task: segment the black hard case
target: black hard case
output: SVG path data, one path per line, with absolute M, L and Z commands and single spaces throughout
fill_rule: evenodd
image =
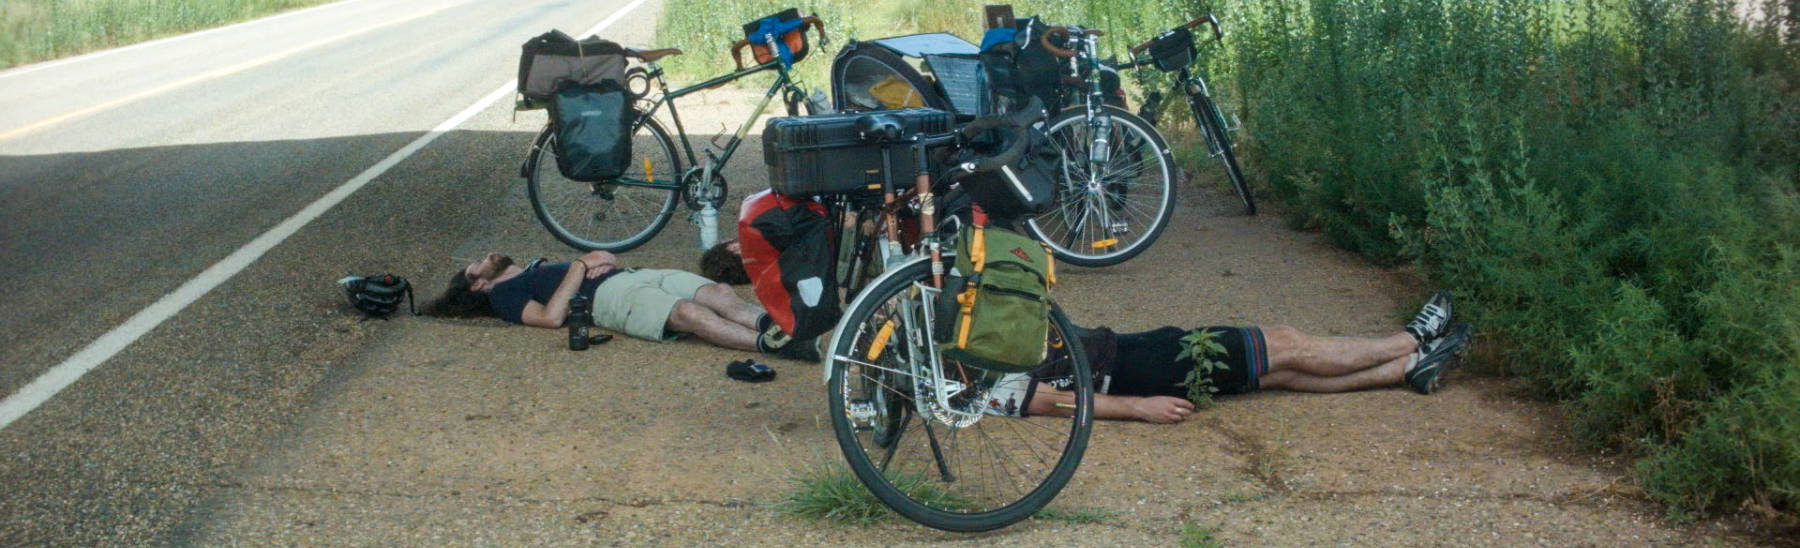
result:
M 943 133 L 955 128 L 953 115 L 943 110 L 917 108 L 900 110 L 770 119 L 765 129 L 763 147 L 765 164 L 769 167 L 770 187 L 780 194 L 796 197 L 874 191 L 879 191 L 884 180 L 896 185 L 910 185 L 916 172 L 911 148 L 905 143 L 888 145 L 888 165 L 882 166 L 883 147 L 867 143 L 854 128 L 857 119 L 870 114 L 891 116 L 900 120 L 906 135 Z

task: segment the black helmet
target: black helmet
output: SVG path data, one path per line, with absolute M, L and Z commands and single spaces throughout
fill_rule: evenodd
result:
M 364 277 L 352 276 L 339 280 L 351 305 L 368 316 L 384 318 L 394 312 L 404 298 L 408 301 L 409 307 L 416 316 L 416 310 L 411 303 L 412 291 L 409 283 L 405 278 L 390 274 Z

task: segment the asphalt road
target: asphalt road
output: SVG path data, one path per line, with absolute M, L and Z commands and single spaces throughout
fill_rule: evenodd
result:
M 628 2 L 351 0 L 316 10 L 101 55 L 0 73 L 0 252 L 11 287 L 0 293 L 0 395 L 9 395 L 266 231 L 493 92 L 515 75 L 519 43 L 554 27 L 573 33 L 592 27 Z M 305 408 L 343 379 L 339 365 L 397 322 L 361 322 L 332 294 L 334 279 L 389 270 L 414 276 L 426 295 L 436 290 L 454 262 L 445 253 L 483 229 L 501 198 L 518 189 L 517 165 L 542 119 L 536 112 L 512 122 L 509 95 L 405 160 L 0 433 L 0 545 L 91 545 L 183 543 L 217 506 L 211 503 L 238 469 L 281 439 Z M 661 3 L 643 2 L 602 35 L 647 47 Z

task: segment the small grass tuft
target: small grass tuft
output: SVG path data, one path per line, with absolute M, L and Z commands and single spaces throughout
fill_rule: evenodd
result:
M 1096 508 L 1066 508 L 1051 506 L 1043 509 L 1033 515 L 1032 519 L 1056 521 L 1072 524 L 1102 524 L 1115 522 L 1118 517 L 1118 512 Z
M 834 464 L 819 462 L 800 468 L 790 479 L 790 492 L 774 506 L 776 510 L 786 515 L 824 520 L 844 525 L 865 525 L 883 521 L 895 514 L 882 503 L 849 471 Z M 932 506 L 947 509 L 969 507 L 967 501 L 932 484 L 924 477 L 914 474 L 903 474 L 890 479 L 896 486 Z
M 1180 542 L 1181 548 L 1220 548 L 1225 545 L 1217 538 L 1219 531 L 1217 526 L 1188 523 L 1183 525 Z

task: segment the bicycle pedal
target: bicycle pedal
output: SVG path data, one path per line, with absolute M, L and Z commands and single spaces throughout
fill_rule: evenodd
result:
M 1114 247 L 1118 245 L 1119 241 L 1117 238 L 1109 238 L 1093 242 L 1092 247 L 1095 249 L 1106 249 Z
M 1113 234 L 1127 234 L 1131 232 L 1129 224 L 1122 222 L 1114 222 L 1110 227 L 1110 232 Z

